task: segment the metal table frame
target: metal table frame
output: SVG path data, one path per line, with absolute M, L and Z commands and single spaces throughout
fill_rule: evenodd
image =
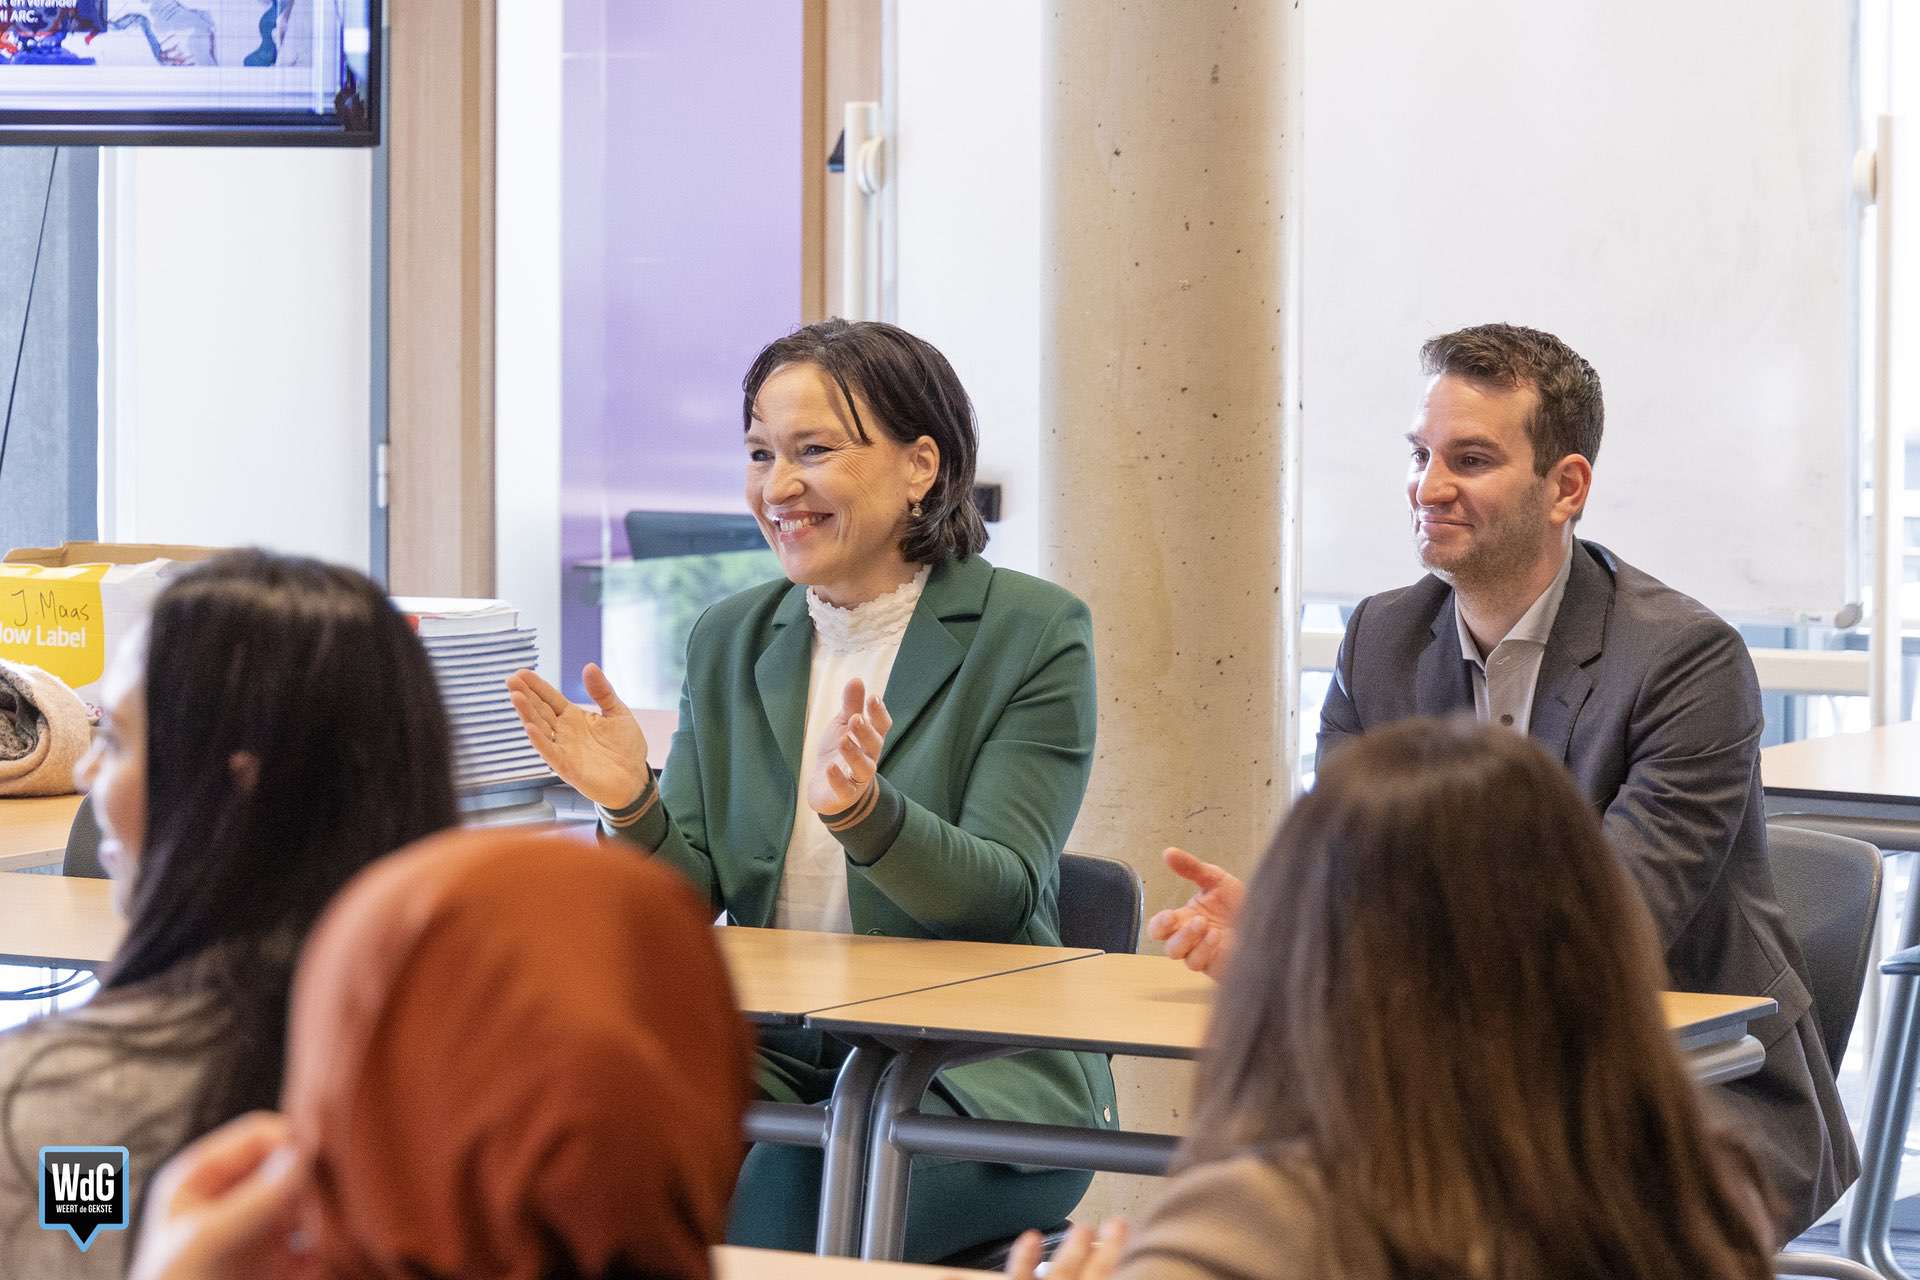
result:
M 870 1037 L 839 1035 L 851 1047 L 825 1105 L 756 1101 L 749 1105 L 742 1127 L 748 1141 L 816 1148 L 823 1152 L 822 1181 L 814 1251 L 821 1256 L 858 1257 L 864 1206 L 864 1174 L 870 1146 L 871 1116 L 883 1075 L 896 1059 L 895 1050 Z M 815 1011 L 755 1011 L 745 1016 L 755 1027 L 795 1027 L 835 1010 L 853 1009 L 866 1000 Z M 957 979 L 968 982 L 1084 959 L 1101 953 L 1093 949 L 1066 948 L 1073 953 L 1018 968 Z M 868 998 L 872 1000 L 913 994 L 925 987 L 917 987 Z
M 1193 1059 L 1198 1051 L 1123 1043 L 969 1037 L 900 1026 L 859 1023 L 855 1005 L 810 1016 L 808 1023 L 856 1044 L 856 1053 L 871 1050 L 889 1057 L 877 1072 L 863 1059 L 858 1079 L 848 1077 L 855 1060 L 850 1057 L 834 1089 L 834 1106 L 854 1108 L 860 1091 L 871 1087 L 865 1135 L 864 1187 L 847 1177 L 852 1161 L 829 1167 L 829 1177 L 823 1178 L 820 1239 L 821 1252 L 844 1253 L 848 1224 L 859 1223 L 860 1258 L 896 1262 L 904 1249 L 912 1156 L 923 1154 L 973 1160 L 1164 1177 L 1180 1139 L 1163 1134 L 922 1114 L 918 1107 L 935 1074 L 952 1067 L 1035 1049 L 1058 1049 L 1177 1059 Z M 1764 1049 L 1744 1028 L 1756 1013 L 1700 1026 L 1678 1040 L 1700 1082 L 1718 1084 L 1756 1073 L 1764 1063 Z

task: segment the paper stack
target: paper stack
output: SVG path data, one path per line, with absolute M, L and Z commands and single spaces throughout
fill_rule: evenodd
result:
M 519 628 L 517 608 L 498 600 L 412 597 L 396 597 L 394 602 L 409 621 L 427 649 L 452 726 L 457 788 L 464 793 L 519 786 L 538 787 L 553 781 L 553 774 L 528 742 L 504 683 L 509 673 L 537 665 L 537 632 Z

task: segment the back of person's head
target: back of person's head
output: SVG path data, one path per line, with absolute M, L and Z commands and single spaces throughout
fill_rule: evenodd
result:
M 357 571 L 304 558 L 250 550 L 222 554 L 182 574 L 157 597 L 147 633 L 144 678 L 147 713 L 146 830 L 129 901 L 129 932 L 102 981 L 107 991 L 155 977 L 194 957 L 223 1015 L 204 1037 L 210 1064 L 191 1128 L 196 1132 L 253 1107 L 272 1105 L 280 1086 L 289 984 L 299 943 L 334 894 L 369 861 L 456 821 L 449 728 L 429 661 L 415 634 L 377 586 Z
M 314 1172 L 301 1214 L 314 1276 L 360 1280 L 491 1277 L 501 1280 L 623 1280 L 636 1276 L 706 1278 L 709 1249 L 721 1240 L 740 1159 L 755 1039 L 736 1009 L 705 906 L 676 873 L 658 862 L 568 836 L 519 831 L 449 833 L 378 864 L 349 887 L 315 930 L 299 966 L 284 1109 Z
M 1185 1163 L 1251 1153 L 1286 1154 L 1308 1165 L 1324 1190 L 1331 1234 L 1354 1277 L 1726 1278 L 1769 1274 L 1751 1162 L 1725 1137 L 1710 1133 L 1658 1004 L 1665 975 L 1646 908 L 1605 844 L 1594 811 L 1562 767 L 1519 734 L 1462 719 L 1406 721 L 1343 745 L 1288 817 L 1251 885 L 1236 954 L 1217 1001 Z

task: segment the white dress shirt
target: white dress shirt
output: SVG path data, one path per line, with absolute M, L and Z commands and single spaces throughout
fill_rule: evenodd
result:
M 1545 648 L 1565 594 L 1570 575 L 1573 549 L 1572 543 L 1555 578 L 1490 653 L 1483 656 L 1460 611 L 1456 592 L 1454 611 L 1462 653 L 1473 668 L 1472 678 L 1477 719 L 1494 722 L 1527 734 Z

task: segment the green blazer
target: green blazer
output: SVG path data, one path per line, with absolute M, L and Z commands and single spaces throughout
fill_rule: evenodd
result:
M 902 640 L 883 698 L 893 721 L 879 761 L 879 798 L 870 817 L 837 836 L 846 850 L 850 915 L 856 933 L 1058 946 L 1058 858 L 1084 795 L 1092 762 L 1096 701 L 1090 614 L 1083 603 L 1059 586 L 990 564 L 976 556 L 934 568 Z M 691 631 L 679 721 L 660 783 L 663 803 L 623 834 L 677 867 L 736 924 L 764 927 L 771 922 L 795 813 L 813 639 L 803 586 L 779 580 L 745 590 L 707 609 Z M 956 1068 L 941 1079 L 965 1113 L 995 1119 L 1110 1127 L 1115 1123 L 1112 1072 L 1102 1055 L 1044 1051 Z

